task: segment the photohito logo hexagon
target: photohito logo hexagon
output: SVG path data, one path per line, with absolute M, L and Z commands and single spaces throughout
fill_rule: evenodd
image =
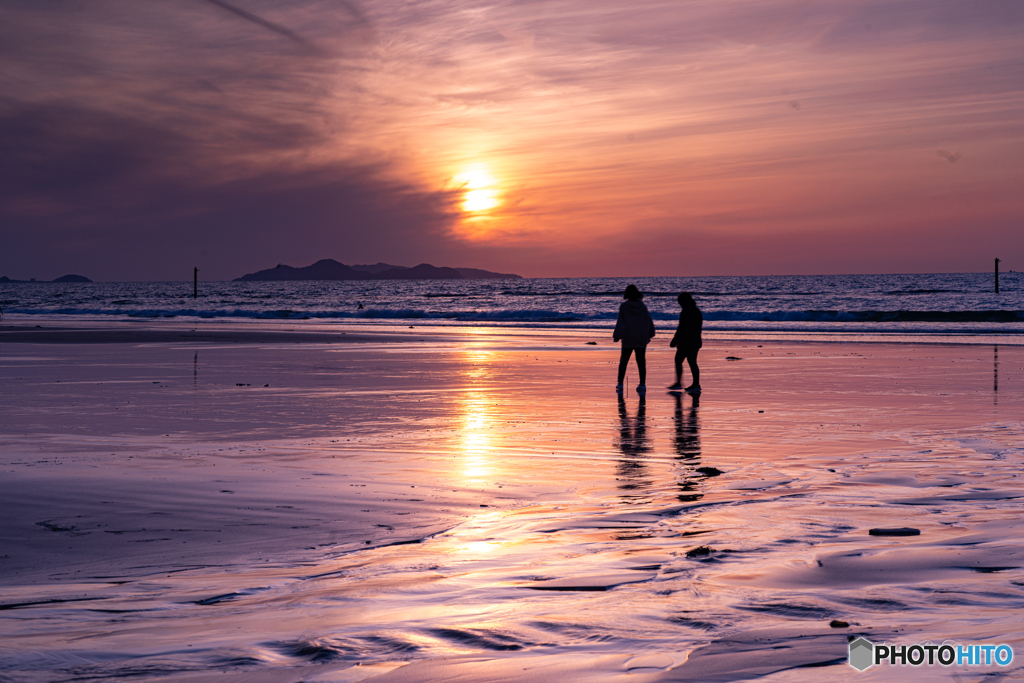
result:
M 870 641 L 863 637 L 859 637 L 849 643 L 849 656 L 848 663 L 857 670 L 863 671 L 873 665 L 874 644 Z

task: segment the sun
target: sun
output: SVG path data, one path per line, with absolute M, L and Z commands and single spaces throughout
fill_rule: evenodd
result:
M 457 186 L 465 191 L 462 206 L 463 211 L 470 214 L 481 214 L 497 207 L 501 204 L 500 193 L 497 187 L 497 182 L 486 169 L 480 166 L 473 166 L 456 175 L 454 179 Z
M 481 189 L 477 190 L 471 190 L 467 192 L 462 205 L 463 210 L 469 213 L 477 213 L 486 211 L 494 208 L 500 204 L 496 191 L 488 189 Z

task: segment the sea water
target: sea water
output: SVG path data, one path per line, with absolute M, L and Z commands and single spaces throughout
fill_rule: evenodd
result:
M 481 326 L 600 328 L 613 326 L 624 287 L 633 282 L 642 290 L 657 327 L 672 328 L 679 310 L 676 298 L 680 291 L 691 291 L 703 312 L 707 332 L 820 339 L 824 336 L 941 336 L 947 340 L 1010 343 L 1024 336 L 1024 277 L 1012 272 L 1002 274 L 997 295 L 991 273 L 872 275 L 597 278 L 555 278 L 451 280 L 244 282 L 201 282 L 194 299 L 191 282 L 23 283 L 0 284 L 0 304 L 8 321 L 77 320 L 214 319 L 244 321 L 271 320 L 318 324 L 341 322 L 381 325 Z

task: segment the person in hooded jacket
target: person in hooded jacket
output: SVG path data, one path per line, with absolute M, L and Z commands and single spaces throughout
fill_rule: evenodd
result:
M 681 292 L 677 298 L 681 309 L 677 331 L 669 345 L 677 350 L 674 359 L 676 378 L 676 382 L 667 388 L 671 391 L 686 391 L 692 393 L 701 393 L 699 368 L 697 362 L 697 355 L 702 345 L 702 330 L 703 316 L 692 296 L 689 292 Z M 688 363 L 693 379 L 692 385 L 682 389 L 683 360 Z
M 651 338 L 655 337 L 655 329 L 652 318 L 646 306 L 642 303 L 643 295 L 635 285 L 631 284 L 625 289 L 624 296 L 625 301 L 620 305 L 618 316 L 613 335 L 614 342 L 622 341 L 621 353 L 618 368 L 617 392 L 623 392 L 623 383 L 630 356 L 635 353 L 639 376 L 637 392 L 642 394 L 646 392 L 646 348 Z

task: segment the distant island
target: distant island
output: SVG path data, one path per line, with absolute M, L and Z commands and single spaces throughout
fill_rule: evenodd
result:
M 412 267 L 399 266 L 383 263 L 348 266 L 332 259 L 323 259 L 309 266 L 299 268 L 281 264 L 275 267 L 244 275 L 234 281 L 285 281 L 308 280 L 356 280 L 465 279 L 521 279 L 520 275 L 499 273 L 473 268 L 438 267 L 425 263 Z
M 17 280 L 4 276 L 0 277 L 0 283 L 80 283 L 90 283 L 94 281 L 86 277 L 74 274 L 68 274 L 50 281 L 38 281 L 34 279 L 26 280 Z

